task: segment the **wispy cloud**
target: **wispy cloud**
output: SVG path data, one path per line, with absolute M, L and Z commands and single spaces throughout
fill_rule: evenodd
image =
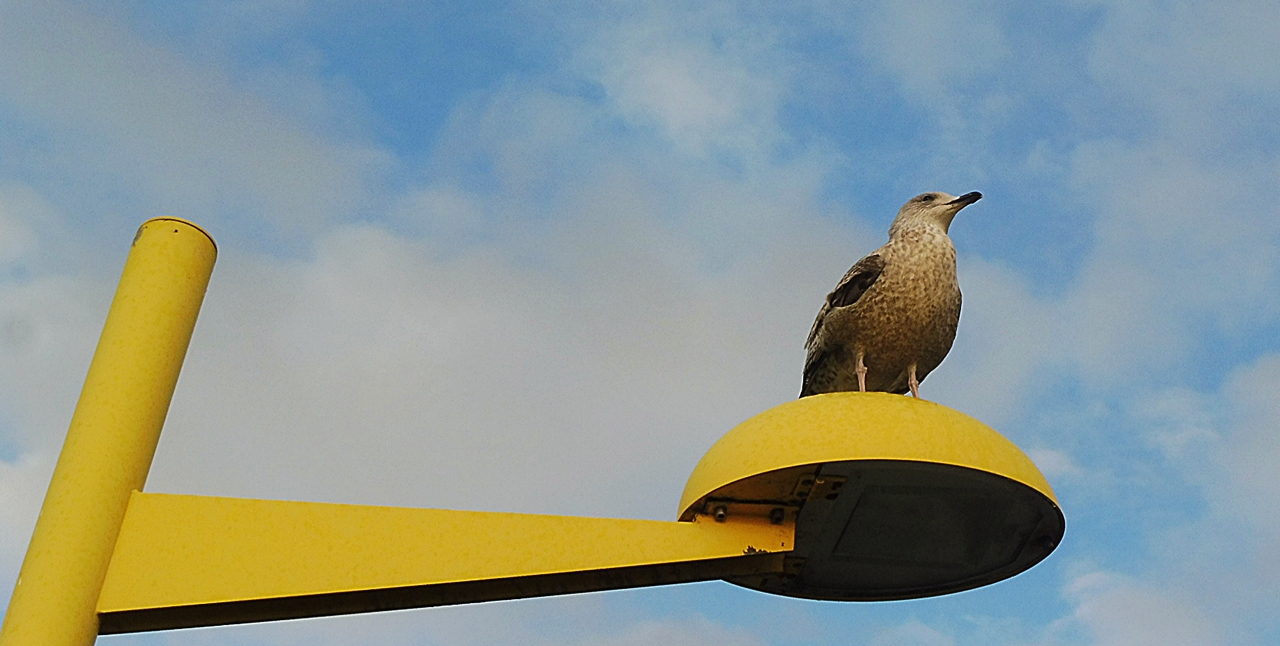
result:
M 1166 645 L 1207 646 L 1230 642 L 1222 636 L 1218 626 L 1198 608 L 1196 604 L 1169 592 L 1105 571 L 1085 573 L 1072 580 L 1065 592 L 1078 604 L 1072 618 L 1085 629 L 1090 643 L 1100 646 L 1121 646 Z M 1063 630 L 1060 625 L 1054 629 Z
M 266 102 L 242 88 L 223 70 L 187 60 L 130 32 L 125 25 L 71 4 L 53 2 L 7 3 L 0 8 L 0 79 L 6 104 L 56 143 L 60 155 L 46 162 L 73 180 L 64 184 L 106 192 L 101 184 L 123 186 L 151 211 L 180 212 L 215 225 L 224 221 L 279 230 L 314 230 L 350 214 L 365 198 L 364 178 L 388 159 L 375 148 L 343 145 L 300 127 L 294 120 L 273 111 Z

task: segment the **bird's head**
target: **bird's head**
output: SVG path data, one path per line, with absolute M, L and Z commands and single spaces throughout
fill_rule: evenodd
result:
M 941 192 L 927 192 L 913 197 L 902 206 L 890 229 L 891 235 L 897 230 L 906 226 L 923 224 L 940 226 L 944 233 L 948 231 L 951 221 L 960 210 L 982 198 L 982 194 L 975 191 L 957 197 Z

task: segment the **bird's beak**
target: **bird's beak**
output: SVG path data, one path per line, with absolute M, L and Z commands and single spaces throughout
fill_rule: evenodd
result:
M 957 206 L 957 210 L 961 209 L 977 201 L 983 197 L 981 193 L 976 191 L 973 191 L 956 198 L 948 204 Z

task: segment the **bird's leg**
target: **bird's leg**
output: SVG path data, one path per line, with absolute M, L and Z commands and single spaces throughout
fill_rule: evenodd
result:
M 864 354 L 862 351 L 858 351 L 856 357 L 856 362 L 855 371 L 858 379 L 859 387 L 859 392 L 866 392 L 866 379 L 867 369 L 864 364 Z
M 908 382 L 909 388 L 912 394 L 916 399 L 920 399 L 919 390 L 919 384 L 916 373 L 916 364 L 911 364 L 909 368 L 909 377 Z

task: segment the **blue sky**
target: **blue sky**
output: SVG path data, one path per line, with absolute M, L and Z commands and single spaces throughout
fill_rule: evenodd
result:
M 879 245 L 898 205 L 926 189 L 987 195 L 953 223 L 966 309 L 952 356 L 923 384 L 924 397 L 977 416 L 1025 448 L 1055 486 L 1069 522 L 1065 543 L 1041 566 L 995 586 L 943 598 L 879 604 L 831 604 L 773 598 L 720 583 L 262 625 L 104 638 L 102 644 L 413 644 L 772 645 L 846 643 L 931 645 L 1280 644 L 1280 477 L 1280 206 L 1280 9 L 1268 2 L 1014 2 L 608 3 L 112 2 L 0 1 L 0 600 L 6 602 L 133 231 L 147 217 L 173 214 L 202 224 L 218 239 L 221 254 L 147 487 L 153 491 L 415 506 L 671 519 L 685 478 L 704 450 L 733 425 L 798 393 L 804 339 L 820 301 L 851 263 Z

